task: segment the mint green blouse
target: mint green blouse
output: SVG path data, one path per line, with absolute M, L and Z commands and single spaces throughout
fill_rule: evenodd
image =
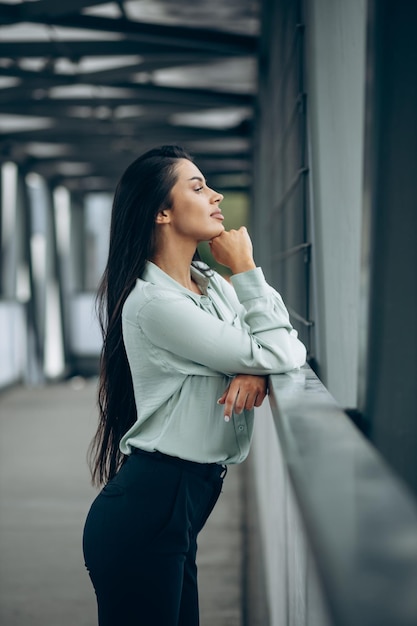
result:
M 232 415 L 229 423 L 224 421 L 223 408 L 217 402 L 233 376 L 240 373 L 264 375 L 289 371 L 304 364 L 307 351 L 290 324 L 288 314 L 281 297 L 265 280 L 260 267 L 231 277 L 232 286 L 216 273 L 209 277 L 193 267 L 190 272 L 202 291 L 199 295 L 183 287 L 153 263 L 148 262 L 142 279 L 138 279 L 124 305 L 122 318 L 123 338 L 131 371 L 137 410 L 137 421 L 123 437 L 120 446 L 123 453 L 130 454 L 132 446 L 149 451 L 158 451 L 185 459 L 205 463 L 240 463 L 248 455 L 254 420 L 254 410 Z

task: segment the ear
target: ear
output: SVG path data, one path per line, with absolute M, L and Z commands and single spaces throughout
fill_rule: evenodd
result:
M 170 222 L 170 211 L 166 209 L 161 209 L 157 214 L 155 220 L 156 224 L 165 224 Z

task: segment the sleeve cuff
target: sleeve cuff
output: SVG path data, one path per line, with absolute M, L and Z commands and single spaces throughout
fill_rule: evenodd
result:
M 242 273 L 231 275 L 231 281 L 238 297 L 239 301 L 242 303 L 249 300 L 263 296 L 268 294 L 270 289 L 265 279 L 262 269 L 259 267 Z

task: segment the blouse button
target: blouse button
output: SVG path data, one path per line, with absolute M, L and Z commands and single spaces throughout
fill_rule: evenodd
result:
M 241 431 L 245 430 L 245 427 L 243 425 L 239 425 L 238 428 L 239 431 Z

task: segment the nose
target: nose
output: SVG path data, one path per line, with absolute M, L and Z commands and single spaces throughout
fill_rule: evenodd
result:
M 213 195 L 212 198 L 212 202 L 216 203 L 220 203 L 224 198 L 223 194 L 220 193 L 215 191 L 216 190 L 211 190 Z

